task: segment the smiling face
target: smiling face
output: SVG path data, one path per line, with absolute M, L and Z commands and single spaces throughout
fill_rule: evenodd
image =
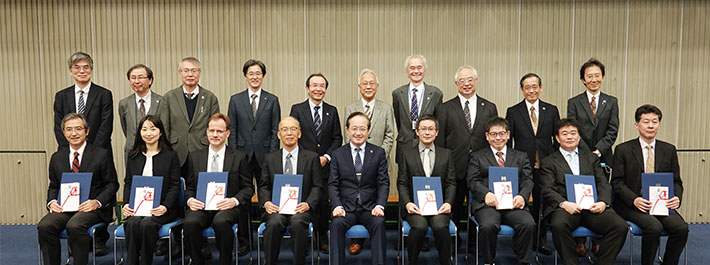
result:
M 464 98 L 469 99 L 475 94 L 477 86 L 477 77 L 475 73 L 472 69 L 466 68 L 462 68 L 457 74 L 457 78 L 455 82 L 458 88 L 458 91 Z
M 313 76 L 309 81 L 306 90 L 310 98 L 314 103 L 319 104 L 322 102 L 325 96 L 327 88 L 326 82 L 324 78 L 320 76 Z
M 523 80 L 523 87 L 520 88 L 526 100 L 527 101 L 532 104 L 538 100 L 541 92 L 542 92 L 543 88 L 539 83 L 539 80 L 534 75 Z
M 660 119 L 656 113 L 645 113 L 640 116 L 639 122 L 636 122 L 635 125 L 636 128 L 639 132 L 639 137 L 648 143 L 652 142 L 655 138 L 660 126 Z
M 247 81 L 249 88 L 253 91 L 258 91 L 262 85 L 262 84 L 264 77 L 265 77 L 261 68 L 259 65 L 256 64 L 249 67 L 248 67 L 246 75 L 244 76 L 246 81 Z
M 157 143 L 162 133 L 159 128 L 156 127 L 151 121 L 147 120 L 142 124 L 141 131 L 140 130 L 141 137 L 146 144 L 147 145 L 152 145 Z
M 416 85 L 420 84 L 423 80 L 426 70 L 423 59 L 415 57 L 416 58 L 412 58 L 408 61 L 407 68 L 407 73 L 409 78 L 412 83 Z
M 493 125 L 485 134 L 486 138 L 491 147 L 492 147 L 499 151 L 503 149 L 507 143 L 510 135 L 510 131 L 501 126 Z
M 602 73 L 601 68 L 595 65 L 587 67 L 584 71 L 584 78 L 582 81 L 585 86 L 590 93 L 595 94 L 601 89 L 602 82 L 604 78 Z
M 295 119 L 291 117 L 284 118 L 279 124 L 278 127 L 279 128 L 278 137 L 281 141 L 284 148 L 293 150 L 292 149 L 296 147 L 301 136 L 301 132 L 299 123 Z
M 346 130 L 352 144 L 358 147 L 365 143 L 368 137 L 369 128 L 368 125 L 368 120 L 365 116 L 361 115 L 356 115 L 351 118 L 348 122 L 348 126 Z
M 88 60 L 79 60 L 72 65 L 70 69 L 70 73 L 77 84 L 83 87 L 89 83 L 91 79 L 93 70 L 91 65 Z
M 212 119 L 208 124 L 207 133 L 208 139 L 212 148 L 218 150 L 223 147 L 231 132 L 227 127 L 226 122 L 222 119 Z
M 362 97 L 365 101 L 370 102 L 374 99 L 378 89 L 378 85 L 376 77 L 373 73 L 369 72 L 362 75 L 359 82 L 358 86 Z
M 555 136 L 556 140 L 560 143 L 560 147 L 566 151 L 571 152 L 575 150 L 579 146 L 580 136 L 577 127 L 569 125 L 559 128 L 557 135 Z
M 70 119 L 65 121 L 63 131 L 64 135 L 68 142 L 71 147 L 76 150 L 80 148 L 85 142 L 89 132 L 89 128 L 84 127 L 83 120 L 79 118 Z
M 149 90 L 153 80 L 147 77 L 147 72 L 145 68 L 139 68 L 141 67 L 133 69 L 130 73 L 129 80 L 132 89 L 141 97 L 146 95 Z

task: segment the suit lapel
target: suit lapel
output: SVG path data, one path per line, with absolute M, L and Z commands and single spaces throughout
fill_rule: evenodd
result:
M 233 165 L 232 164 L 234 155 L 235 155 L 233 151 L 229 148 L 226 148 L 225 151 L 225 155 L 223 165 L 223 171 L 225 171 L 225 169 L 231 169 Z M 209 146 L 208 148 L 210 148 Z
M 631 147 L 633 156 L 637 162 L 640 168 L 642 173 L 645 172 L 645 166 L 643 158 L 643 151 L 641 148 L 641 146 L 638 138 L 637 137 L 635 142 Z M 656 144 L 656 149 L 658 145 L 659 144 Z M 659 163 L 655 163 L 656 166 Z M 658 152 L 655 153 L 658 154 Z
M 322 114 L 323 114 L 321 118 L 322 119 L 321 132 L 321 137 L 324 133 L 325 128 L 329 128 L 332 121 L 332 117 L 334 114 L 332 113 L 334 108 L 322 101 L 321 103 L 322 109 Z
M 473 128 L 480 126 L 485 126 L 486 121 L 483 114 L 485 106 L 485 104 L 481 98 L 477 96 L 476 107 L 476 118 L 471 130 L 469 132 L 470 134 L 473 130 Z
M 296 167 L 297 167 L 296 172 L 300 174 L 304 174 L 305 170 L 305 153 L 299 151 L 297 164 Z M 283 167 L 278 167 L 281 168 Z
M 493 153 L 492 151 L 488 151 L 488 149 L 485 153 L 487 154 L 485 156 L 488 161 L 489 161 L 490 165 L 497 166 L 498 164 L 497 159 Z M 506 158 L 506 164 L 507 162 L 508 158 L 507 160 Z
M 559 150 L 552 154 L 558 157 L 557 161 L 564 170 L 565 173 L 569 174 L 573 174 L 573 172 L 568 164 L 566 159 Z M 581 156 L 580 159 L 580 166 L 581 168 Z M 580 173 L 582 172 L 580 168 Z
M 138 125 L 140 120 L 139 119 L 137 115 L 138 110 L 137 107 L 135 100 L 136 94 L 135 96 L 135 93 L 131 95 L 131 101 L 129 102 L 128 111 L 129 119 L 133 120 L 134 122 L 134 126 L 137 128 Z
M 597 116 L 605 110 L 606 106 L 607 99 L 607 95 L 601 92 L 600 91 L 598 99 Z M 595 122 L 596 124 L 596 121 Z
M 362 172 L 366 172 L 367 167 L 368 168 L 370 161 L 372 161 L 372 157 L 374 154 L 374 152 L 372 148 L 372 144 L 368 143 L 367 142 L 365 149 L 363 153 L 364 153 L 363 163 Z M 354 169 L 354 164 L 353 167 Z
M 206 99 L 205 94 L 205 89 L 200 86 L 201 94 L 200 92 L 197 96 L 197 101 L 195 110 L 192 121 L 200 119 L 200 116 L 205 114 L 205 112 L 203 112 Z M 190 127 L 192 127 L 192 123 L 190 123 Z
M 90 86 L 91 87 L 88 94 L 86 98 L 86 103 L 84 115 L 87 116 L 91 109 L 91 107 L 96 100 L 97 96 L 98 90 L 97 86 L 93 84 L 93 81 Z
M 541 128 L 545 128 L 543 127 L 544 122 L 546 119 L 545 118 L 548 114 L 547 109 L 547 105 L 549 105 L 541 100 L 539 102 L 539 108 L 538 127 L 538 133 L 540 129 Z
M 424 93 L 422 93 L 422 105 L 420 109 L 420 115 L 422 112 L 422 110 L 426 110 L 430 104 L 432 95 L 433 95 L 433 90 L 432 88 L 425 84 L 424 83 L 425 90 L 424 88 Z
M 94 150 L 93 146 L 91 146 L 87 144 L 87 145 L 82 156 L 81 163 L 79 167 L 79 171 L 82 172 L 89 172 L 91 171 L 87 169 L 91 163 L 94 156 Z
M 65 106 L 71 106 L 69 110 L 69 112 L 77 112 L 76 99 L 75 94 L 75 86 L 73 85 L 66 89 L 65 89 L 64 93 L 68 94 L 67 95 L 66 100 L 67 105 Z
M 269 99 L 268 94 L 262 89 L 261 95 L 261 99 L 259 101 L 257 109 L 256 116 L 253 123 L 256 124 L 256 121 L 260 119 L 260 117 L 265 110 L 265 106 L 269 101 L 268 102 Z
M 460 103 L 460 100 L 457 95 L 453 100 L 452 102 L 454 111 L 458 117 L 459 117 L 462 122 L 463 126 L 466 126 L 467 122 L 463 109 Z M 470 130 L 469 128 L 469 132 L 470 134 Z
M 174 95 L 178 98 L 176 100 L 180 109 L 180 111 L 183 115 L 185 119 L 185 121 L 189 124 L 191 123 L 188 115 L 187 110 L 185 103 L 185 96 L 183 90 L 183 86 L 180 86 L 176 89 L 180 91 Z
M 593 115 L 591 109 L 590 103 L 588 100 L 587 96 L 586 91 L 584 92 L 577 97 L 579 97 L 578 101 L 581 105 L 588 117 L 593 123 L 596 128 L 596 120 Z
M 147 114 L 150 115 L 155 115 L 156 112 L 159 107 L 160 102 L 160 98 L 156 97 L 156 95 L 154 94 L 150 97 L 152 97 L 152 101 L 150 109 L 149 109 Z M 134 109 L 136 112 L 134 115 L 137 113 L 137 105 L 133 103 Z
M 518 109 L 521 115 L 523 122 L 528 129 L 531 134 L 532 132 L 532 135 L 536 135 L 536 132 L 533 131 L 532 124 L 530 118 L 529 110 L 527 109 L 527 105 L 524 99 L 522 103 L 521 101 L 520 107 Z M 542 114 L 542 111 L 540 111 L 540 117 L 538 117 L 538 128 L 540 128 L 540 122 Z M 540 107 L 542 104 L 542 102 L 540 102 Z

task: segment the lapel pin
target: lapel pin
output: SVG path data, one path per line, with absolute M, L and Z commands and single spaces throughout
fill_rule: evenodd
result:
M 545 110 L 547 109 L 544 107 L 542 107 L 543 112 Z
M 606 100 L 604 100 L 603 99 L 602 104 L 605 104 L 606 102 Z
M 481 106 L 484 106 L 485 103 L 483 102 L 482 101 Z
M 427 100 L 430 100 L 430 97 L 427 97 Z
M 326 116 L 329 116 L 329 113 L 326 113 Z
M 370 153 L 373 153 L 373 150 L 370 150 Z

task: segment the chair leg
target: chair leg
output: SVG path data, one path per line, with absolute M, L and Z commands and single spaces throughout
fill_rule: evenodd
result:
M 629 243 L 629 264 L 632 265 L 633 265 L 633 238 L 632 229 L 633 228 L 629 227 L 628 237 Z
M 262 264 L 261 259 L 261 252 L 260 248 L 261 244 L 260 245 L 261 237 L 257 234 L 257 264 L 260 265 Z
M 38 265 L 42 265 L 43 262 L 42 259 L 41 247 L 40 249 L 39 241 L 37 246 L 38 246 L 37 250 L 38 248 Z

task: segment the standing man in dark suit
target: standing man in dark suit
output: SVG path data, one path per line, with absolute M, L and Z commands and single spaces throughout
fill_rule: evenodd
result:
M 616 202 L 613 207 L 622 217 L 638 225 L 643 230 L 642 245 L 642 265 L 653 265 L 660 242 L 660 235 L 663 230 L 668 231 L 668 240 L 662 264 L 678 264 L 680 256 L 686 244 L 689 232 L 688 225 L 677 211 L 680 206 L 683 193 L 683 184 L 681 179 L 676 149 L 674 145 L 656 139 L 656 135 L 659 129 L 662 116 L 661 110 L 654 105 L 643 105 L 636 109 L 635 116 L 635 126 L 639 133 L 639 137 L 618 145 L 614 153 L 614 162 L 615 168 L 612 175 L 612 183 L 615 193 Z M 653 173 L 655 172 L 666 172 L 673 173 L 674 191 L 674 196 L 667 201 L 666 206 L 670 210 L 668 216 L 656 216 L 648 213 L 651 209 L 652 203 L 642 197 L 642 173 Z
M 112 157 L 108 150 L 86 143 L 90 131 L 88 123 L 81 114 L 71 113 L 65 116 L 60 123 L 60 130 L 64 133 L 68 146 L 62 147 L 52 155 L 49 166 L 49 183 L 46 206 L 50 212 L 41 219 L 37 226 L 39 243 L 45 265 L 59 265 L 61 261 L 61 245 L 59 239 L 59 235 L 62 230 L 67 229 L 68 243 L 74 258 L 74 264 L 83 265 L 88 264 L 88 257 L 91 246 L 91 238 L 88 233 L 88 228 L 97 223 L 112 221 L 115 196 L 119 186 Z M 60 192 L 62 173 L 66 172 L 76 173 L 83 172 L 92 172 L 91 185 L 87 201 L 80 204 L 77 212 L 64 212 L 57 198 Z
M 111 157 L 113 156 L 112 152 L 111 139 L 113 128 L 113 104 L 112 93 L 104 87 L 94 84 L 91 80 L 94 65 L 93 60 L 89 55 L 83 52 L 76 52 L 69 57 L 68 64 L 70 73 L 75 81 L 75 85 L 69 87 L 59 91 L 55 94 L 54 109 L 54 129 L 55 135 L 59 148 L 66 147 L 69 145 L 62 129 L 62 121 L 65 116 L 70 113 L 78 113 L 83 115 L 91 132 L 87 137 L 86 141 L 90 144 L 106 149 Z M 100 228 L 96 234 L 96 250 L 95 255 L 100 256 L 108 254 L 108 250 L 105 245 L 106 242 L 109 238 L 109 234 L 106 228 Z
M 506 118 L 510 126 L 510 140 L 507 146 L 526 153 L 532 168 L 532 175 L 533 183 L 532 196 L 533 204 L 530 211 L 536 222 L 540 222 L 541 209 L 540 176 L 540 160 L 546 157 L 555 151 L 554 126 L 560 118 L 557 106 L 541 101 L 539 97 L 543 89 L 541 78 L 536 73 L 528 73 L 520 79 L 520 89 L 525 99 L 521 102 L 507 109 Z M 551 255 L 553 250 L 546 245 L 547 222 L 543 221 L 538 234 L 533 242 L 538 252 L 547 255 Z
M 628 228 L 627 224 L 609 206 L 611 202 L 611 195 L 610 186 L 605 176 L 598 157 L 587 150 L 578 147 L 580 141 L 578 121 L 570 119 L 561 119 L 556 126 L 556 139 L 560 145 L 560 149 L 542 160 L 541 188 L 544 201 L 544 216 L 550 219 L 553 240 L 555 247 L 559 252 L 564 264 L 573 265 L 578 264 L 578 254 L 575 250 L 575 240 L 570 233 L 580 226 L 583 226 L 600 235 L 596 264 L 613 264 L 625 241 Z M 565 174 L 584 175 L 594 176 L 598 200 L 588 210 L 584 210 L 574 202 L 567 201 Z
M 192 264 L 201 265 L 205 262 L 201 253 L 206 246 L 202 234 L 204 228 L 211 227 L 215 230 L 216 244 L 220 254 L 220 264 L 227 265 L 232 263 L 232 252 L 234 241 L 232 226 L 237 223 L 242 212 L 240 205 L 249 205 L 254 191 L 246 153 L 226 146 L 226 142 L 231 132 L 229 131 L 230 119 L 222 113 L 218 113 L 211 116 L 208 122 L 208 127 L 206 132 L 210 142 L 209 148 L 190 153 L 190 174 L 186 182 L 185 196 L 189 210 L 185 213 L 184 228 L 185 237 L 191 250 Z M 196 197 L 197 188 L 200 172 L 228 172 L 227 188 L 224 199 L 217 203 L 218 211 L 204 211 L 205 202 Z
M 437 109 L 442 102 L 443 94 L 439 88 L 424 83 L 424 78 L 427 67 L 426 58 L 422 55 L 410 55 L 405 62 L 405 69 L 410 80 L 409 84 L 403 85 L 396 89 L 392 93 L 392 99 L 395 119 L 398 133 L 396 141 L 397 141 L 396 161 L 401 157 L 401 152 L 402 148 L 407 148 L 414 146 L 418 143 L 417 137 L 414 131 L 418 117 L 426 115 L 434 115 Z
M 119 101 L 119 109 L 118 113 L 121 123 L 123 133 L 126 138 L 126 142 L 124 148 L 124 156 L 133 145 L 137 130 L 138 123 L 145 115 L 153 115 L 159 117 L 159 108 L 162 96 L 157 93 L 151 91 L 151 87 L 154 79 L 153 72 L 148 66 L 141 64 L 137 64 L 128 69 L 127 78 L 131 86 L 135 93 Z
M 277 150 L 279 145 L 277 136 L 278 124 L 281 116 L 278 97 L 262 89 L 263 80 L 266 74 L 266 67 L 264 63 L 258 60 L 250 59 L 245 62 L 242 70 L 248 85 L 246 90 L 231 96 L 229 104 L 228 113 L 231 123 L 229 128 L 231 132 L 228 144 L 231 148 L 244 151 L 248 154 L 249 167 L 253 180 L 249 182 L 258 183 L 265 154 Z M 248 252 L 247 244 L 250 240 L 251 232 L 247 229 L 240 229 L 238 234 L 239 240 L 238 256 L 245 256 Z M 248 214 L 241 214 L 239 223 L 242 228 L 248 227 Z M 243 207 L 249 207 L 246 203 Z
M 513 248 L 520 264 L 529 264 L 532 258 L 533 240 L 536 229 L 535 222 L 528 210 L 527 204 L 533 185 L 530 163 L 526 154 L 517 150 L 509 149 L 506 145 L 510 136 L 510 132 L 507 121 L 500 117 L 493 117 L 487 121 L 487 130 L 485 134 L 490 147 L 478 151 L 470 155 L 467 176 L 468 187 L 473 192 L 474 198 L 470 203 L 472 212 L 479 224 L 479 237 L 480 243 L 479 248 L 485 264 L 495 264 L 497 237 L 501 224 L 510 225 L 515 231 L 513 242 Z M 498 210 L 498 200 L 494 192 L 489 189 L 489 167 L 513 167 L 518 168 L 518 194 L 513 195 L 513 209 Z
M 386 246 L 384 209 L 389 191 L 389 178 L 387 170 L 387 159 L 382 148 L 366 142 L 370 125 L 369 119 L 364 113 L 356 112 L 348 116 L 346 123 L 346 129 L 351 142 L 331 152 L 331 173 L 328 184 L 328 189 L 332 206 L 332 212 L 333 220 L 330 226 L 331 234 L 331 261 L 335 264 L 344 264 L 344 241 L 346 231 L 355 224 L 363 224 L 369 232 L 372 245 L 372 264 L 377 265 L 385 264 Z
M 452 208 L 452 218 L 457 223 L 466 219 L 467 212 L 463 204 L 464 199 L 468 194 L 466 178 L 466 171 L 468 167 L 470 153 L 484 148 L 488 146 L 485 136 L 486 128 L 486 122 L 492 117 L 498 116 L 496 105 L 476 94 L 478 77 L 477 71 L 469 65 L 459 67 L 455 75 L 455 83 L 458 88 L 458 95 L 440 106 L 436 115 L 441 126 L 439 128 L 441 137 L 437 137 L 437 145 L 451 150 L 456 170 L 456 193 Z M 475 245 L 474 237 L 469 237 L 469 244 Z
M 285 229 L 289 231 L 292 239 L 293 259 L 294 264 L 305 264 L 305 260 L 308 226 L 311 221 L 311 211 L 317 204 L 323 191 L 322 178 L 319 176 L 321 169 L 318 153 L 303 149 L 298 146 L 298 140 L 301 136 L 300 124 L 294 117 L 285 117 L 279 124 L 279 131 L 278 135 L 283 145 L 282 149 L 266 154 L 259 185 L 259 203 L 265 210 L 264 220 L 265 224 L 264 237 L 264 248 L 266 264 L 270 265 L 277 264 L 282 236 Z M 272 196 L 275 174 L 299 174 L 303 176 L 301 190 L 301 202 L 296 207 L 296 214 L 292 215 L 279 214 L 279 207 L 272 202 Z
M 330 153 L 342 144 L 342 137 L 339 116 L 337 108 L 323 101 L 328 87 L 328 81 L 320 72 L 309 76 L 306 80 L 306 91 L 309 95 L 309 99 L 301 103 L 293 105 L 289 114 L 300 122 L 302 126 L 302 136 L 299 140 L 299 146 L 311 151 L 318 153 L 321 167 L 321 177 L 323 177 L 325 182 L 330 173 L 330 165 L 331 157 Z M 319 242 L 319 249 L 324 253 L 328 253 L 329 248 L 327 235 L 328 223 L 330 216 L 327 194 L 323 194 L 317 208 L 314 213 L 314 226 L 318 234 Z
M 426 239 L 427 229 L 431 226 L 435 239 L 441 265 L 448 265 L 451 261 L 451 243 L 449 229 L 451 207 L 456 189 L 455 170 L 450 150 L 435 146 L 434 142 L 438 134 L 438 121 L 432 116 L 428 115 L 419 117 L 416 131 L 419 141 L 417 145 L 404 150 L 397 179 L 397 184 L 402 218 L 406 219 L 411 227 L 408 239 L 408 250 L 409 264 L 417 264 L 421 246 Z M 416 203 L 417 198 L 413 193 L 412 176 L 423 176 L 428 177 L 435 176 L 440 177 L 444 202 L 438 210 L 437 215 L 431 216 L 423 216 Z

